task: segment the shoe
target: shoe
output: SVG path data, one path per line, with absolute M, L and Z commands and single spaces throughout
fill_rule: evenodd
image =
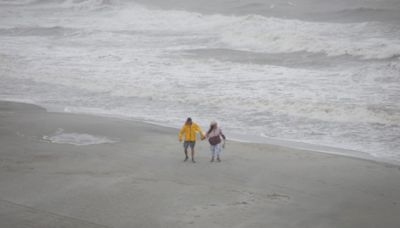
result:
M 219 158 L 216 159 L 218 160 L 216 161 L 221 162 L 221 159 Z
M 187 157 L 184 159 L 185 163 L 188 159 L 188 157 Z
M 192 163 L 196 163 L 197 162 L 193 159 L 192 158 Z

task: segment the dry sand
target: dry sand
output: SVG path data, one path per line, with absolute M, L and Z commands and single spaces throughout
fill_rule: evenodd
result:
M 50 113 L 34 105 L 6 102 L 0 102 L 0 227 L 36 227 L 40 228 L 55 227 L 207 227 L 331 228 L 400 228 L 400 170 L 398 166 L 352 158 L 268 145 L 228 142 L 220 163 L 210 163 L 208 147 L 206 141 L 197 143 L 197 163 L 183 162 L 184 157 L 182 147 L 177 140 L 177 130 L 138 122 L 101 117 L 60 113 Z M 64 129 L 64 133 L 75 133 L 106 137 L 118 142 L 81 146 L 52 143 L 45 136 L 53 136 L 60 128 Z

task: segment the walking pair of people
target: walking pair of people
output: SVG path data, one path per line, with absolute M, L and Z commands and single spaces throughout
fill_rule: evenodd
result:
M 221 161 L 220 156 L 223 147 L 224 147 L 226 138 L 222 131 L 218 126 L 216 121 L 211 122 L 210 127 L 206 134 L 204 134 L 198 124 L 194 123 L 189 116 L 184 124 L 180 130 L 178 136 L 180 143 L 184 134 L 184 140 L 183 144 L 185 156 L 184 162 L 189 159 L 188 152 L 188 146 L 191 150 L 191 154 L 192 162 L 195 163 L 194 155 L 195 153 L 194 146 L 195 148 L 197 132 L 200 133 L 201 141 L 207 138 L 210 144 L 211 158 L 210 162 L 213 162 L 216 156 L 217 161 L 219 162 Z M 223 140 L 222 144 L 221 136 Z

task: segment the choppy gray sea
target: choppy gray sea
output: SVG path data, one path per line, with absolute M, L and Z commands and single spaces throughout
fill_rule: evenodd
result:
M 339 148 L 350 155 L 354 152 L 392 161 L 400 161 L 400 0 L 292 0 L 288 1 L 274 0 L 138 0 L 134 1 L 88 0 L 0 0 L 0 99 L 23 101 L 39 104 L 54 110 L 102 115 L 108 115 L 179 127 L 189 115 L 206 130 L 211 119 L 219 121 L 228 137 L 253 141 L 284 141 Z

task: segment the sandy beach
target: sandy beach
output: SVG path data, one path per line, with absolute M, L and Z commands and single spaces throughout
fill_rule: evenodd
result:
M 311 228 L 315 227 L 328 228 L 366 228 L 371 227 L 397 228 L 400 224 L 400 172 L 399 166 L 340 156 L 285 148 L 277 146 L 234 142 L 228 141 L 220 163 L 210 163 L 208 146 L 205 141 L 197 143 L 197 164 L 182 161 L 184 157 L 181 144 L 177 141 L 177 130 L 144 123 L 101 117 L 63 113 L 50 113 L 35 105 L 0 101 L 0 227 L 174 227 L 254 227 Z M 75 139 L 70 139 L 69 143 L 57 143 L 57 135 L 94 136 L 85 143 L 96 143 L 96 139 L 102 139 L 105 143 L 78 146 L 71 144 Z

